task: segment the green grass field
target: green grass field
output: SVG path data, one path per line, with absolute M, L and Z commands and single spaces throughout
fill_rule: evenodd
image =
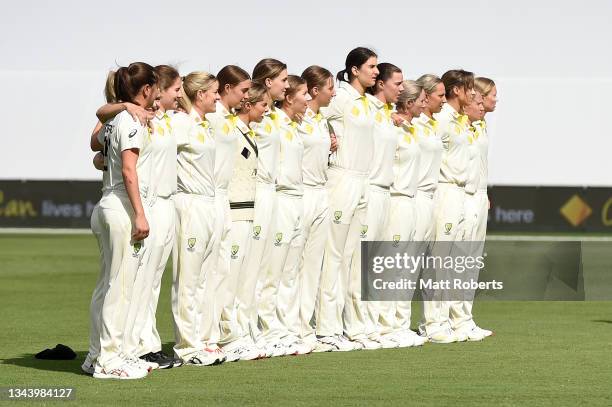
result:
M 297 406 L 301 405 L 502 406 L 612 406 L 611 374 L 612 370 L 612 302 L 479 302 L 475 309 L 479 325 L 496 330 L 496 335 L 483 342 L 442 345 L 427 344 L 421 348 L 318 354 L 296 357 L 288 357 L 199 368 L 189 366 L 165 371 L 155 371 L 148 378 L 138 381 L 98 381 L 80 372 L 80 364 L 86 353 L 88 337 L 88 307 L 98 270 L 98 254 L 94 237 L 83 235 L 0 235 L 0 295 L 2 318 L 0 337 L 0 386 L 57 387 L 69 386 L 76 388 L 76 405 L 254 405 Z M 170 273 L 166 273 L 158 315 L 158 324 L 168 351 L 173 341 L 169 303 L 169 281 Z M 79 354 L 76 361 L 38 361 L 32 355 L 58 343 L 67 344 Z

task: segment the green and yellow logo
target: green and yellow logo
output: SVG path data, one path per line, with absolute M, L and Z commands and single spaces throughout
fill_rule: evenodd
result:
M 232 245 L 231 250 L 231 257 L 232 259 L 236 259 L 237 258 L 237 254 L 239 250 L 239 245 Z
M 401 239 L 401 236 L 398 234 L 394 235 L 393 236 L 393 246 L 396 247 L 397 247 Z
M 196 242 L 196 238 L 189 238 L 187 242 L 188 244 L 188 249 L 190 249 L 190 250 L 194 249 Z
M 445 230 L 445 234 L 448 235 L 449 235 L 453 225 L 451 224 L 453 223 L 446 223 L 444 226 Z
M 142 243 L 140 242 L 135 242 L 133 245 L 133 247 L 134 255 L 138 255 L 142 247 Z
M 363 238 L 367 237 L 368 225 L 362 225 L 361 228 L 361 237 Z
M 253 237 L 258 240 L 260 236 L 261 230 L 261 226 L 259 225 L 255 225 L 253 229 Z
M 278 246 L 279 246 L 282 241 L 283 236 L 282 232 L 279 232 L 275 234 L 275 245 Z
M 342 211 L 337 210 L 337 211 L 334 212 L 334 222 L 338 224 L 342 216 Z

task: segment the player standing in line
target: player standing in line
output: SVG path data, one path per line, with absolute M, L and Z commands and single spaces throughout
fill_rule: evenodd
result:
M 426 74 L 417 79 L 417 84 L 422 87 L 426 95 L 425 106 L 420 116 L 413 118 L 412 123 L 415 129 L 420 151 L 419 170 L 416 197 L 416 220 L 414 241 L 422 243 L 423 252 L 428 254 L 431 248 L 429 244 L 433 241 L 435 224 L 434 213 L 434 194 L 437 188 L 443 151 L 443 144 L 438 131 L 438 124 L 433 115 L 439 113 L 446 101 L 444 84 L 440 78 L 431 74 Z M 434 305 L 424 300 L 422 320 L 419 327 L 419 332 L 423 338 L 428 339 L 424 330 L 426 313 L 432 313 L 428 309 Z M 415 274 L 421 273 L 419 269 Z
M 314 328 L 311 324 L 317 298 L 325 243 L 329 233 L 330 214 L 328 192 L 326 187 L 328 163 L 330 151 L 335 151 L 336 146 L 335 137 L 330 134 L 330 127 L 320 112 L 320 108 L 328 106 L 335 94 L 333 73 L 324 68 L 314 65 L 305 69 L 301 76 L 306 82 L 310 99 L 307 103 L 308 107 L 298 128 L 304 144 L 304 150 L 302 174 L 304 191 L 303 200 L 304 209 L 302 234 L 299 243 L 299 263 L 296 283 L 298 287 L 298 301 L 294 302 L 286 317 L 290 320 L 299 320 L 299 338 L 316 352 L 324 352 L 338 349 L 317 340 Z
M 203 266 L 211 269 L 206 287 L 206 309 L 213 313 L 215 319 L 213 325 L 213 342 L 217 342 L 221 345 L 227 344 L 237 338 L 226 336 L 228 325 L 237 323 L 228 319 L 236 314 L 232 312 L 234 298 L 228 292 L 226 283 L 230 273 L 230 241 L 231 219 L 228 189 L 233 172 L 235 157 L 236 144 L 239 136 L 235 130 L 238 118 L 234 114 L 234 108 L 240 105 L 246 95 L 251 84 L 250 75 L 240 67 L 233 65 L 227 65 L 221 69 L 217 75 L 219 86 L 220 100 L 216 105 L 216 111 L 207 114 L 206 118 L 210 124 L 215 137 L 215 200 L 217 209 L 215 229 L 215 239 L 216 244 L 211 259 Z M 220 324 L 224 325 L 222 330 Z
M 276 186 L 278 157 L 280 150 L 280 134 L 277 108 L 271 105 L 270 110 L 264 118 L 261 123 L 250 123 L 256 135 L 255 139 L 258 152 L 257 181 L 255 199 L 255 210 L 251 237 L 250 248 L 244 260 L 244 274 L 241 273 L 236 305 L 238 321 L 244 333 L 249 334 L 255 342 L 259 337 L 257 310 L 257 285 L 259 279 L 264 277 L 264 273 L 268 271 L 270 263 L 270 251 L 273 243 L 272 228 L 273 230 L 276 202 Z M 264 85 L 268 90 L 272 102 L 283 100 L 288 85 L 287 80 L 287 65 L 275 59 L 268 58 L 260 61 L 253 70 L 252 81 Z M 284 355 L 285 349 L 277 343 L 273 355 Z M 267 344 L 260 342 L 257 347 L 264 348 Z
M 474 242 L 472 256 L 481 256 L 484 250 L 484 243 L 486 236 L 486 229 L 489 204 L 487 193 L 488 165 L 488 147 L 489 143 L 487 129 L 484 119 L 485 114 L 495 110 L 497 90 L 493 81 L 487 78 L 475 78 L 474 84 L 476 95 L 471 105 L 465 110 L 470 120 L 477 154 L 476 168 L 478 181 L 473 194 L 466 194 L 466 218 L 476 221 L 466 233 L 466 240 Z M 494 334 L 491 330 L 483 329 L 476 325 L 472 313 L 473 301 L 463 301 L 463 306 L 457 318 L 450 322 L 455 324 L 468 336 L 468 340 L 479 340 Z M 479 270 L 475 270 L 474 279 L 477 279 Z
M 263 84 L 253 83 L 249 88 L 247 96 L 236 109 L 238 119 L 234 130 L 237 134 L 236 148 L 234 152 L 236 157 L 233 172 L 228 191 L 231 209 L 232 223 L 230 234 L 230 243 L 231 251 L 230 272 L 226 285 L 228 301 L 232 305 L 232 309 L 224 309 L 224 313 L 231 312 L 231 314 L 222 316 L 223 322 L 221 326 L 222 335 L 231 341 L 222 346 L 228 361 L 237 360 L 251 360 L 265 357 L 265 352 L 257 347 L 248 331 L 244 332 L 238 321 L 236 309 L 236 298 L 240 285 L 247 277 L 243 268 L 244 260 L 249 251 L 252 238 L 256 182 L 257 175 L 258 151 L 255 138 L 255 132 L 249 127 L 249 123 L 260 123 L 269 110 L 270 100 L 268 90 Z
M 493 80 L 483 77 L 477 77 L 474 82 L 475 90 L 481 93 L 483 98 L 484 114 L 482 119 L 473 123 L 474 127 L 479 130 L 480 136 L 477 144 L 479 147 L 481 164 L 478 188 L 476 194 L 479 199 L 479 219 L 478 226 L 476 230 L 475 240 L 480 241 L 484 241 L 486 236 L 487 220 L 488 217 L 489 203 L 487 192 L 488 174 L 488 148 L 489 142 L 487 125 L 484 116 L 488 113 L 495 111 L 497 100 L 497 89 Z
M 338 150 L 331 156 L 328 178 L 330 206 L 332 210 L 332 221 L 324 256 L 324 262 L 321 276 L 319 300 L 316 313 L 317 335 L 320 341 L 331 345 L 340 351 L 346 351 L 364 348 L 362 342 L 366 341 L 365 330 L 366 317 L 360 305 L 360 275 L 353 275 L 350 271 L 350 261 L 359 241 L 360 225 L 365 223 L 367 205 L 366 194 L 370 169 L 370 156 L 374 148 L 373 135 L 374 119 L 372 109 L 365 94 L 366 89 L 374 85 L 378 74 L 377 55 L 370 49 L 360 47 L 352 50 L 347 56 L 344 69 L 337 74 L 340 84 L 335 97 L 327 108 L 322 109 L 323 116 L 328 119 L 338 140 Z M 343 332 L 352 340 L 360 340 L 352 343 L 343 336 Z
M 174 115 L 171 123 L 177 144 L 177 193 L 175 197 L 176 217 L 176 234 L 173 252 L 173 271 L 172 308 L 175 326 L 176 343 L 174 347 L 175 354 L 186 363 L 199 366 L 217 364 L 226 360 L 223 352 L 215 343 L 211 343 L 214 319 L 205 309 L 205 292 L 204 285 L 208 270 L 202 266 L 211 255 L 214 247 L 215 203 L 215 185 L 214 178 L 215 156 L 215 140 L 209 123 L 204 119 L 206 114 L 215 111 L 217 99 L 219 101 L 218 82 L 214 75 L 204 72 L 192 72 L 184 78 L 180 101 L 181 108 L 188 113 L 178 112 Z
M 146 271 L 141 265 L 148 247 L 149 225 L 145 208 L 147 202 L 151 168 L 150 157 L 139 154 L 148 140 L 148 129 L 132 119 L 128 112 L 122 112 L 106 123 L 97 136 L 92 139 L 92 149 L 104 152 L 103 195 L 100 201 L 97 223 L 101 228 L 100 240 L 102 249 L 104 269 L 102 303 L 99 312 L 99 354 L 88 355 L 88 359 L 95 360 L 93 377 L 105 379 L 136 379 L 146 377 L 151 365 L 123 351 L 123 336 L 132 328 L 126 324 L 135 281 L 139 273 Z M 117 100 L 134 103 L 145 108 L 151 108 L 159 95 L 157 77 L 154 68 L 144 63 L 138 62 L 118 69 L 114 75 L 109 75 L 109 81 L 114 81 L 114 90 Z
M 434 239 L 434 194 L 437 188 L 442 159 L 443 145 L 438 129 L 438 123 L 432 116 L 440 112 L 446 101 L 444 84 L 440 78 L 431 74 L 424 74 L 415 82 L 422 87 L 426 95 L 425 107 L 418 117 L 413 118 L 412 123 L 417 132 L 417 139 L 420 150 L 418 184 L 416 196 L 416 223 L 414 241 L 430 242 Z
M 484 242 L 479 242 L 474 239 L 479 220 L 479 198 L 476 194 L 478 187 L 481 168 L 480 149 L 478 145 L 481 133 L 473 124 L 484 117 L 483 97 L 479 92 L 475 92 L 472 102 L 464 108 L 464 112 L 467 116 L 472 140 L 470 147 L 470 157 L 465 188 L 465 202 L 464 206 L 465 216 L 464 236 L 462 240 L 469 246 L 468 254 L 474 258 L 482 253 L 484 249 Z M 451 304 L 450 323 L 453 330 L 466 336 L 468 341 L 479 341 L 485 338 L 485 330 L 478 328 L 473 320 L 471 312 L 475 290 L 464 290 L 464 300 L 455 301 Z M 467 281 L 478 281 L 478 267 L 470 267 L 464 272 Z
M 394 104 L 403 88 L 403 78 L 402 71 L 395 65 L 388 63 L 382 63 L 377 66 L 379 73 L 376 78 L 375 85 L 369 88 L 367 94 L 374 117 L 374 148 L 371 154 L 371 161 L 368 186 L 366 195 L 367 203 L 366 219 L 360 226 L 360 235 L 361 241 L 381 241 L 386 239 L 390 208 L 390 188 L 394 180 L 393 165 L 398 143 L 397 128 L 393 122 L 392 115 Z M 395 317 L 395 308 L 391 301 L 360 301 L 360 306 L 367 312 L 368 318 L 365 326 L 366 340 L 362 341 L 364 349 L 393 348 L 406 344 L 400 337 L 391 335 L 396 324 Z M 351 263 L 352 274 L 361 276 L 361 245 L 357 244 Z M 359 278 L 359 291 L 361 286 Z
M 464 108 L 470 103 L 474 95 L 473 84 L 474 77 L 472 73 L 462 70 L 450 70 L 441 77 L 445 88 L 447 102 L 439 113 L 434 116 L 438 124 L 438 131 L 444 146 L 438 184 L 434 197 L 435 241 L 432 251 L 434 256 L 444 256 L 453 254 L 450 248 L 452 242 L 458 241 L 463 237 L 465 187 L 468 175 L 471 137 L 467 123 L 467 117 L 462 114 Z M 425 319 L 424 329 L 430 341 L 434 343 L 447 343 L 467 340 L 466 336 L 452 330 L 449 324 L 449 315 L 452 302 L 447 300 L 448 294 L 441 290 L 433 293 L 432 301 L 424 301 Z M 438 278 L 442 273 L 437 273 Z
M 181 88 L 181 79 L 179 73 L 173 67 L 166 65 L 154 67 L 159 79 L 160 97 L 155 115 L 150 121 L 151 130 L 145 152 L 149 156 L 153 163 L 149 188 L 149 209 L 152 222 L 149 240 L 147 270 L 140 274 L 134 285 L 135 295 L 139 295 L 139 299 L 132 301 L 128 318 L 127 326 L 133 326 L 132 330 L 126 333 L 123 340 L 124 352 L 136 355 L 155 366 L 163 369 L 181 365 L 182 361 L 166 355 L 162 352 L 160 337 L 156 327 L 155 318 L 162 276 L 173 246 L 175 231 L 175 210 L 172 198 L 176 191 L 176 142 L 172 133 L 171 118 L 177 106 Z M 97 115 L 101 121 L 110 120 L 126 108 L 121 104 L 113 103 L 104 106 L 98 110 Z M 151 305 L 147 308 L 140 305 L 147 303 Z
M 95 368 L 95 363 L 100 351 L 100 326 L 101 310 L 105 294 L 108 288 L 108 276 L 105 272 L 108 246 L 108 241 L 104 241 L 108 234 L 103 234 L 100 205 L 98 201 L 92 212 L 90 222 L 92 231 L 96 239 L 100 253 L 100 273 L 92 297 L 90 305 L 90 324 L 89 347 L 87 356 L 81 367 L 86 374 L 93 375 Z M 90 147 L 92 151 L 97 152 L 92 160 L 95 168 L 101 171 L 105 171 L 104 142 L 104 135 L 99 135 L 104 124 L 98 119 L 90 138 Z M 145 125 L 154 114 L 135 104 L 123 102 L 123 110 L 127 110 L 135 120 Z M 117 103 L 115 92 L 115 71 L 111 71 L 108 75 L 104 92 L 107 103 Z
M 421 152 L 418 139 L 419 135 L 416 126 L 412 124 L 413 120 L 421 115 L 426 106 L 426 94 L 422 87 L 412 80 L 405 80 L 396 104 L 397 115 L 403 121 L 396 129 L 398 140 L 398 144 L 394 162 L 394 179 L 391 190 L 390 214 L 385 238 L 380 240 L 393 241 L 399 252 L 415 254 L 414 238 L 417 218 L 416 211 L 416 194 L 419 178 Z M 419 346 L 427 340 L 419 336 L 410 329 L 411 321 L 411 299 L 414 291 L 408 291 L 409 300 L 392 303 L 392 311 L 396 314 L 390 316 L 389 320 L 396 323 L 386 329 L 393 328 L 391 332 L 387 331 L 389 336 L 396 339 L 400 347 Z M 418 281 L 418 269 L 409 276 L 412 281 Z
M 284 99 L 277 111 L 280 130 L 280 147 L 276 188 L 276 218 L 273 229 L 274 242 L 270 254 L 271 258 L 268 270 L 263 274 L 261 294 L 258 304 L 258 313 L 263 339 L 268 346 L 269 354 L 274 353 L 275 345 L 280 343 L 285 349 L 285 354 L 289 355 L 308 354 L 313 349 L 299 338 L 299 314 L 292 315 L 288 310 L 299 309 L 299 289 L 297 278 L 300 250 L 299 241 L 302 230 L 303 204 L 302 198 L 303 194 L 302 166 L 304 147 L 302 138 L 298 132 L 298 120 L 304 116 L 307 107 L 306 98 L 308 89 L 305 80 L 295 75 L 288 75 L 288 86 Z

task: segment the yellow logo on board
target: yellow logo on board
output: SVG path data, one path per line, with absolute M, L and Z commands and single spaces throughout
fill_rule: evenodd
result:
M 565 219 L 573 226 L 576 227 L 583 223 L 592 213 L 592 209 L 581 197 L 577 195 L 574 195 L 561 207 L 560 212 Z

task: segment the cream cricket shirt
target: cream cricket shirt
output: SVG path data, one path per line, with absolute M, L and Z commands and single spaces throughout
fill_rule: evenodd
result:
M 257 181 L 269 184 L 276 184 L 278 159 L 280 149 L 279 116 L 278 113 L 279 109 L 271 109 L 264 117 L 261 123 L 254 122 L 250 123 L 251 128 L 255 131 L 256 137 L 256 142 L 258 150 L 258 158 Z
M 103 151 L 104 159 L 103 184 L 102 192 L 113 191 L 121 193 L 126 193 L 122 172 L 122 160 L 121 153 L 126 150 L 135 149 L 139 149 L 139 155 L 136 168 L 140 193 L 142 197 L 146 197 L 149 189 L 151 174 L 151 161 L 148 149 L 150 142 L 150 131 L 148 127 L 142 126 L 139 122 L 134 120 L 130 114 L 126 111 L 122 111 L 112 119 L 106 122 L 98 135 L 98 140 L 104 147 Z
M 238 118 L 234 132 L 237 136 L 234 153 L 235 159 L 232 176 L 229 185 L 228 193 L 230 204 L 232 220 L 235 221 L 253 220 L 254 214 L 254 206 L 258 160 L 257 159 L 257 148 L 255 140 L 255 132 L 248 127 L 242 120 Z
M 434 117 L 438 123 L 438 131 L 443 144 L 442 160 L 440 169 L 439 182 L 455 184 L 464 188 L 468 177 L 468 169 L 470 157 L 470 151 L 469 146 L 473 140 L 469 129 L 467 116 L 459 114 L 453 107 L 446 103 L 440 112 L 434 115 Z
M 279 117 L 280 143 L 280 148 L 278 168 L 278 176 L 276 190 L 287 195 L 299 196 L 303 195 L 302 165 L 304 149 L 304 145 L 298 130 L 298 124 L 290 119 L 282 109 L 277 109 L 277 113 Z
M 308 108 L 301 123 L 298 127 L 298 131 L 304 144 L 303 163 L 303 185 L 313 187 L 322 187 L 326 185 L 327 179 L 327 173 L 331 142 L 328 123 L 320 113 L 315 114 L 310 108 Z
M 468 150 L 469 154 L 469 159 L 468 163 L 467 176 L 465 188 L 466 193 L 473 194 L 476 192 L 478 186 L 480 173 L 480 160 L 479 156 L 480 154 L 479 149 L 476 143 L 476 129 L 469 123 L 468 129 L 470 133 Z
M 394 180 L 394 174 L 393 170 L 394 160 L 398 143 L 398 128 L 394 124 L 391 117 L 393 110 L 393 105 L 381 101 L 373 95 L 367 94 L 373 114 L 374 119 L 373 136 L 373 151 L 369 158 L 371 164 L 369 184 L 375 186 L 385 189 L 389 189 Z
M 215 159 L 215 142 L 210 125 L 207 120 L 202 120 L 193 108 L 189 115 L 181 112 L 175 114 L 171 123 L 176 138 L 178 154 L 177 159 L 177 188 L 179 192 L 198 194 L 209 197 L 215 197 L 214 167 Z
M 405 121 L 401 126 L 394 128 L 398 142 L 395 158 L 393 163 L 394 177 L 394 181 L 391 187 L 391 194 L 412 197 L 415 195 L 418 184 L 418 178 L 420 167 L 420 149 L 417 136 L 417 131 L 415 127 Z
M 362 95 L 348 83 L 342 81 L 339 85 L 336 95 L 331 102 L 329 107 L 321 109 L 323 116 L 327 118 L 337 138 L 338 144 L 338 149 L 330 158 L 331 164 L 342 168 L 359 172 L 365 174 L 370 174 L 371 160 L 374 148 L 373 135 L 374 122 L 372 109 L 366 95 Z
M 473 122 L 472 125 L 475 129 L 475 141 L 479 151 L 479 157 L 480 165 L 479 178 L 477 190 L 482 191 L 487 191 L 488 175 L 488 153 L 489 141 L 486 122 L 482 120 Z
M 177 187 L 177 147 L 171 124 L 174 111 L 162 112 L 158 111 L 155 116 L 151 121 L 151 141 L 148 147 L 152 164 L 151 194 L 152 193 L 159 197 L 167 198 L 176 193 Z
M 416 136 L 420 150 L 420 155 L 418 177 L 418 190 L 429 193 L 434 193 L 438 182 L 442 160 L 443 144 L 441 139 L 437 131 L 438 123 L 433 119 L 422 113 L 419 117 L 413 118 L 412 123 L 416 131 Z
M 238 118 L 224 107 L 222 103 L 216 102 L 216 112 L 206 114 L 206 119 L 211 125 L 215 141 L 215 176 L 216 188 L 224 190 L 227 190 L 231 179 L 235 158 L 235 154 L 237 135 L 235 129 Z

